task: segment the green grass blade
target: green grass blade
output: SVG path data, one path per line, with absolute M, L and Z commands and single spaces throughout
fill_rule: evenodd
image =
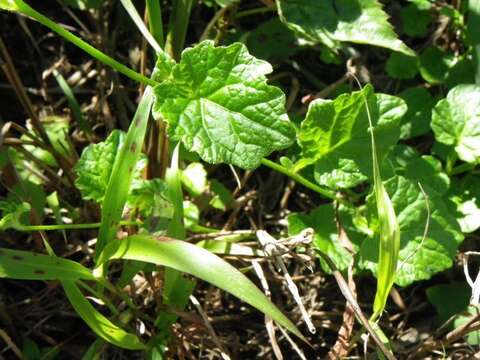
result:
M 114 324 L 95 309 L 85 297 L 73 281 L 61 281 L 68 298 L 75 310 L 79 315 L 98 336 L 108 342 L 124 349 L 137 350 L 145 349 L 144 345 L 136 335 L 127 332 Z
M 102 207 L 102 216 L 98 239 L 96 246 L 95 259 L 109 241 L 114 238 L 127 198 L 133 176 L 133 174 L 144 140 L 151 108 L 154 98 L 153 93 L 151 88 L 147 88 L 141 100 L 127 134 L 124 145 L 115 159 L 111 175 L 106 191 Z
M 54 256 L 44 255 L 36 253 L 24 251 L 0 248 L 0 277 L 5 278 L 10 278 L 22 280 L 76 280 L 80 279 L 87 280 L 95 280 L 90 270 L 80 264 L 73 261 Z
M 86 121 L 82 115 L 80 106 L 71 88 L 68 83 L 62 75 L 56 70 L 54 70 L 53 74 L 56 80 L 67 99 L 70 108 L 73 114 L 74 119 L 76 120 L 80 129 L 84 132 L 87 137 L 91 137 L 93 133 L 91 128 Z
M 190 16 L 193 0 L 173 0 L 172 9 L 170 16 L 165 46 L 165 51 L 176 60 L 179 60 L 180 55 L 183 50 L 185 42 L 187 30 L 189 23 Z
M 180 142 L 178 143 L 173 152 L 170 166 L 167 170 L 165 176 L 165 180 L 168 187 L 168 196 L 174 208 L 174 214 L 169 224 L 167 231 L 167 235 L 178 239 L 185 239 L 186 234 L 184 224 L 183 194 L 181 184 L 181 173 L 178 167 Z
M 475 68 L 475 81 L 477 85 L 480 85 L 480 38 L 478 34 L 480 33 L 480 0 L 468 0 L 468 11 L 467 34 L 468 38 L 473 48 Z
M 158 43 L 162 46 L 164 43 L 164 37 L 163 24 L 162 13 L 161 9 L 160 0 L 146 0 L 146 4 L 148 13 L 149 24 L 150 30 L 153 36 Z
M 147 41 L 157 53 L 163 51 L 161 47 L 156 40 L 149 31 L 137 11 L 131 0 L 120 0 L 123 6 L 140 31 Z
M 224 260 L 204 249 L 186 242 L 163 237 L 157 238 L 146 235 L 133 235 L 123 240 L 112 242 L 108 245 L 98 259 L 97 267 L 112 259 L 124 259 L 144 261 L 172 268 L 190 274 L 210 283 L 234 295 L 269 316 L 282 326 L 303 340 L 303 336 L 293 323 L 243 274 Z

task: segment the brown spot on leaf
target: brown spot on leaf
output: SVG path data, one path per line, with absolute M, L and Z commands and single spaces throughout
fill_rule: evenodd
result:
M 131 152 L 135 152 L 136 150 L 136 143 L 132 143 L 130 149 Z
M 34 271 L 34 273 L 40 275 L 44 275 L 45 273 L 45 271 L 40 269 L 38 269 Z
M 21 256 L 16 255 L 12 256 L 12 259 L 14 260 L 21 261 L 25 259 Z

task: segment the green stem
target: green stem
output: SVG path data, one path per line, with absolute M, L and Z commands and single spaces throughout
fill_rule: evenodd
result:
M 153 36 L 160 45 L 160 46 L 164 46 L 164 35 L 163 28 L 162 13 L 161 9 L 160 0 L 146 0 L 147 11 L 148 15 L 149 28 Z
M 174 0 L 173 5 L 172 14 L 171 12 L 165 46 L 165 51 L 176 60 L 178 61 L 182 50 L 183 50 L 185 42 L 187 29 L 188 27 L 193 0 Z
M 464 163 L 460 165 L 455 167 L 451 170 L 450 175 L 456 175 L 469 171 L 473 170 L 478 164 L 474 163 Z
M 336 196 L 335 192 L 325 189 L 311 182 L 302 176 L 297 173 L 293 172 L 279 164 L 265 158 L 260 162 L 264 165 L 274 170 L 287 176 L 306 187 L 316 192 L 322 196 L 341 203 L 347 203 L 340 198 Z
M 458 158 L 456 152 L 454 148 L 452 148 L 447 156 L 446 161 L 446 172 L 448 175 L 452 175 L 453 168 Z
M 22 225 L 16 228 L 19 230 L 27 232 L 34 231 L 48 231 L 69 230 L 73 230 L 90 229 L 99 228 L 102 223 L 96 223 L 72 224 L 46 225 Z M 125 226 L 130 226 L 141 225 L 143 222 L 135 221 L 122 221 L 118 224 Z
M 18 5 L 21 13 L 31 17 L 58 34 L 78 47 L 103 63 L 113 68 L 119 72 L 136 81 L 148 85 L 153 86 L 157 85 L 157 82 L 142 75 L 115 60 L 78 37 L 62 27 L 34 9 L 22 1 Z
M 263 7 L 246 10 L 238 12 L 235 16 L 235 19 L 238 19 L 243 17 L 247 17 L 252 15 L 261 14 L 268 12 L 276 11 L 277 10 L 276 6 L 271 6 L 273 7 Z

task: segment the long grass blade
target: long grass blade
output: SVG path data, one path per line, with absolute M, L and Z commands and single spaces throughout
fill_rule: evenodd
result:
M 293 323 L 244 275 L 234 267 L 219 257 L 204 249 L 186 242 L 165 237 L 156 237 L 145 235 L 133 235 L 123 240 L 112 242 L 108 245 L 98 259 L 97 266 L 101 266 L 109 260 L 115 259 L 138 260 L 168 267 L 190 274 L 214 285 L 230 293 L 266 314 L 278 323 L 303 340 L 303 336 Z
M 94 308 L 85 297 L 73 281 L 61 281 L 68 298 L 75 310 L 79 315 L 98 336 L 108 342 L 122 348 L 133 350 L 140 350 L 145 348 L 144 345 L 136 335 L 128 333 L 113 323 Z
M 163 51 L 159 44 L 149 31 L 137 11 L 131 0 L 120 0 L 123 6 L 142 34 L 150 45 L 157 53 Z
M 115 159 L 111 175 L 106 191 L 102 207 L 102 216 L 98 239 L 95 251 L 95 260 L 108 242 L 114 238 L 127 198 L 133 176 L 135 166 L 138 160 L 141 149 L 143 145 L 151 108 L 154 98 L 152 88 L 147 87 L 138 107 L 125 139 L 124 145 Z
M 46 255 L 24 251 L 0 248 L 0 278 L 9 278 L 23 280 L 76 280 L 80 279 L 87 280 L 95 280 L 90 270 L 78 263 L 67 259 L 59 258 L 55 256 Z

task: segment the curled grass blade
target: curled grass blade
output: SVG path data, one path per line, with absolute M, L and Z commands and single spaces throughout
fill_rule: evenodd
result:
M 379 255 L 377 275 L 377 287 L 374 302 L 374 312 L 370 320 L 374 321 L 379 318 L 385 307 L 388 296 L 393 284 L 396 272 L 400 248 L 400 229 L 397 217 L 391 199 L 386 191 L 382 181 L 374 134 L 374 129 L 371 115 L 367 100 L 363 94 L 366 111 L 370 129 L 368 129 L 370 134 L 372 147 L 373 176 L 374 184 L 374 191 L 376 202 L 379 225 Z M 355 79 L 361 88 L 359 81 Z
M 101 266 L 111 259 L 123 259 L 144 261 L 172 268 L 192 275 L 210 283 L 226 291 L 251 305 L 267 315 L 301 339 L 305 340 L 301 333 L 291 321 L 243 274 L 227 262 L 206 250 L 186 242 L 165 237 L 156 238 L 148 235 L 134 235 L 122 240 L 109 243 L 97 260 L 97 266 Z

